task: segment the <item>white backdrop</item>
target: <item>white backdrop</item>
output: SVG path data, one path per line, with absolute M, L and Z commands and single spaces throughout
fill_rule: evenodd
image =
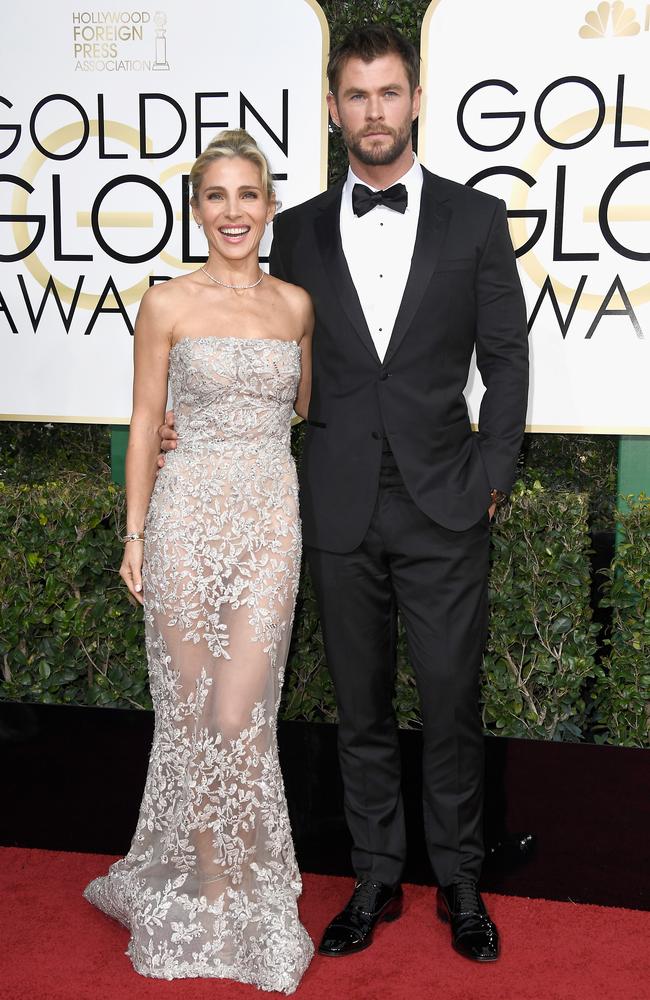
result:
M 110 5 L 86 7 L 69 0 L 23 0 L 3 10 L 0 38 L 0 261 L 0 415 L 5 418 L 127 423 L 131 409 L 131 326 L 141 297 L 152 277 L 174 276 L 201 263 L 182 259 L 203 254 L 206 240 L 182 215 L 183 180 L 198 152 L 220 128 L 246 126 L 261 145 L 278 175 L 278 195 L 285 206 L 298 203 L 325 188 L 326 134 L 324 67 L 329 35 L 322 11 L 314 0 L 194 0 L 190 3 L 157 0 L 154 8 L 115 10 Z M 44 295 L 51 274 L 55 285 Z M 268 253 L 270 231 L 261 252 Z
M 499 168 L 496 175 L 478 180 L 476 186 L 504 198 L 509 210 L 537 212 L 536 218 L 510 218 L 514 246 L 520 249 L 533 234 L 543 210 L 547 213 L 540 235 L 518 264 L 531 317 L 549 276 L 562 322 L 557 318 L 547 285 L 531 329 L 532 381 L 527 424 L 532 429 L 650 434 L 650 108 L 648 87 L 650 58 L 650 7 L 644 3 L 591 3 L 587 0 L 549 0 L 542 5 L 516 0 L 434 0 L 426 14 L 422 36 L 423 82 L 426 97 L 420 121 L 420 157 L 435 172 L 465 183 L 486 169 Z M 471 409 L 475 417 L 483 387 L 478 376 L 468 386 Z

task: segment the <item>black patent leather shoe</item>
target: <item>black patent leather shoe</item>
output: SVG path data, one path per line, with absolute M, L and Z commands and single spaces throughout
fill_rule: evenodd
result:
M 319 948 L 320 954 L 332 957 L 349 955 L 367 948 L 372 942 L 374 930 L 379 922 L 396 920 L 402 913 L 403 894 L 400 886 L 392 887 L 380 882 L 366 879 L 357 882 L 352 895 L 344 910 L 334 918 L 325 930 Z
M 451 924 L 452 946 L 462 956 L 477 962 L 493 962 L 499 957 L 499 935 L 496 927 L 490 918 L 474 880 L 465 880 L 437 889 L 437 915 L 443 921 Z

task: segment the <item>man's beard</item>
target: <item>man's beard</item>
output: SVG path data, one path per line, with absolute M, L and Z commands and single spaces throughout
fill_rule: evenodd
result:
M 362 141 L 367 135 L 372 133 L 367 131 L 355 134 L 342 127 L 342 137 L 348 149 L 359 161 L 368 166 L 388 165 L 396 161 L 407 147 L 411 138 L 412 124 L 410 118 L 398 129 L 392 129 L 385 125 L 380 126 L 381 132 L 391 136 L 393 141 L 387 146 L 378 143 L 371 145 L 362 146 Z

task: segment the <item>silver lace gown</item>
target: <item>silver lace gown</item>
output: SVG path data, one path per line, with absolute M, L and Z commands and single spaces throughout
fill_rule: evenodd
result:
M 290 419 L 300 373 L 300 347 L 292 341 L 211 337 L 179 340 L 170 353 L 170 381 L 180 442 L 157 478 L 146 521 L 144 577 L 146 644 L 156 724 L 138 825 L 128 855 L 85 889 L 85 898 L 131 929 L 128 953 L 137 972 L 157 978 L 220 977 L 288 993 L 295 991 L 314 949 L 299 919 L 296 900 L 301 891 L 277 753 L 276 716 L 290 637 L 298 581 L 301 544 L 295 468 L 290 453 Z

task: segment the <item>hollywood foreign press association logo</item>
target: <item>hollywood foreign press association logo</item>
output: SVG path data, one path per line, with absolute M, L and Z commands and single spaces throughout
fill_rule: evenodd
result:
M 167 59 L 167 44 L 166 35 L 167 15 L 161 11 L 157 11 L 154 16 L 155 32 L 155 61 L 153 66 L 153 70 L 163 70 L 168 71 L 170 68 Z
M 143 10 L 94 10 L 77 10 L 72 13 L 72 36 L 75 71 L 90 72 L 127 72 L 170 71 L 167 55 L 167 14 L 159 9 L 154 12 Z
M 603 1 L 593 10 L 588 11 L 585 17 L 585 22 L 579 31 L 579 36 L 584 39 L 602 39 L 608 35 L 617 37 L 636 36 L 641 32 L 641 26 L 637 18 L 636 12 L 633 8 L 625 6 L 623 0 L 615 0 L 615 2 L 609 2 Z

